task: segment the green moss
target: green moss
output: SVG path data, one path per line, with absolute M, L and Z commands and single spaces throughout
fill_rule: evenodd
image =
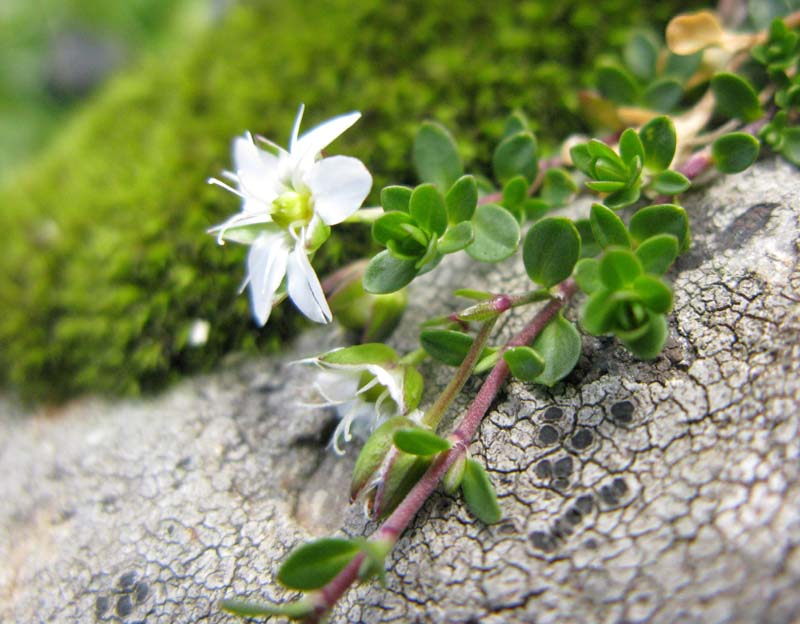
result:
M 82 392 L 133 393 L 162 386 L 179 375 L 213 366 L 228 352 L 270 349 L 299 324 L 287 304 L 273 316 L 266 330 L 258 330 L 250 320 L 246 296 L 236 294 L 243 275 L 244 248 L 218 246 L 204 231 L 238 208 L 236 198 L 203 183 L 229 163 L 229 139 L 247 128 L 285 142 L 299 101 L 307 103 L 307 127 L 336 113 L 359 108 L 365 116 L 333 149 L 362 158 L 375 174 L 376 184 L 410 180 L 409 151 L 413 133 L 421 120 L 436 117 L 459 136 L 465 157 L 485 168 L 491 143 L 501 132 L 503 115 L 520 107 L 540 124 L 540 134 L 551 140 L 581 127 L 573 112 L 573 92 L 596 55 L 623 38 L 623 28 L 646 17 L 662 21 L 676 8 L 698 3 L 664 2 L 645 10 L 635 0 L 604 0 L 551 2 L 415 0 L 397 3 L 328 1 L 276 2 L 239 4 L 218 27 L 177 57 L 151 60 L 135 72 L 114 82 L 60 135 L 56 144 L 36 163 L 20 171 L 0 191 L 0 375 L 29 398 L 57 400 Z M 362 230 L 346 230 L 355 244 L 328 243 L 320 263 L 329 267 L 365 247 Z M 202 349 L 188 346 L 186 336 L 194 318 L 211 320 L 210 340 Z

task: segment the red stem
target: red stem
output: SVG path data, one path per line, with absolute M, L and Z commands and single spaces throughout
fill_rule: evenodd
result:
M 409 525 L 424 503 L 436 489 L 440 480 L 455 461 L 466 452 L 467 447 L 477 431 L 482 420 L 502 388 L 509 374 L 509 368 L 501 358 L 487 377 L 456 430 L 449 437 L 455 443 L 448 452 L 440 454 L 395 510 L 372 536 L 373 541 L 386 540 L 395 542 Z M 536 337 L 574 295 L 577 291 L 577 283 L 570 277 L 559 285 L 559 294 L 537 313 L 534 317 L 504 348 L 526 345 L 533 341 Z M 305 621 L 309 624 L 316 624 L 358 578 L 358 572 L 364 557 L 363 553 L 349 563 L 337 576 L 316 595 L 318 605 L 313 615 Z

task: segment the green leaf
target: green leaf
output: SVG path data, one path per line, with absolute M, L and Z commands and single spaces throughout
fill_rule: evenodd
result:
M 445 363 L 451 366 L 459 366 L 466 356 L 473 342 L 473 338 L 466 334 L 452 330 L 438 330 L 433 329 L 422 331 L 420 335 L 420 343 L 427 353 L 436 359 Z
M 689 189 L 691 182 L 682 174 L 676 171 L 670 170 L 664 170 L 655 175 L 651 183 L 650 187 L 654 192 L 665 195 L 674 195 L 682 193 Z
M 646 239 L 636 250 L 635 253 L 642 263 L 645 272 L 660 275 L 665 273 L 671 267 L 679 252 L 679 245 L 678 240 L 674 235 L 668 234 L 660 234 Z
M 530 130 L 529 122 L 524 114 L 520 111 L 513 111 L 506 120 L 502 137 L 504 139 L 518 133 L 528 131 Z
M 591 228 L 591 224 L 589 219 L 579 219 L 574 222 L 574 224 L 579 233 L 581 240 L 581 258 L 587 258 L 594 257 L 600 253 L 601 249 L 595 238 Z
M 593 156 L 590 152 L 587 144 L 579 144 L 570 148 L 570 158 L 575 167 L 582 172 L 587 175 L 593 176 L 592 167 Z
M 375 241 L 385 246 L 389 240 L 403 240 L 411 237 L 417 239 L 410 233 L 415 229 L 423 236 L 422 232 L 415 227 L 416 223 L 414 219 L 407 213 L 398 211 L 393 211 L 380 216 L 372 225 L 372 235 Z M 423 238 L 425 246 L 427 244 L 427 240 Z M 411 228 L 407 228 L 403 226 L 411 226 Z M 416 242 L 423 244 L 420 240 Z
M 795 127 L 785 129 L 782 133 L 782 143 L 779 152 L 788 161 L 796 165 L 800 165 L 800 128 Z
M 599 181 L 592 181 L 586 182 L 586 186 L 591 190 L 601 193 L 611 193 L 625 189 L 627 185 L 624 181 L 613 181 L 601 180 Z
M 635 103 L 639 95 L 639 89 L 633 76 L 625 70 L 619 67 L 609 65 L 598 68 L 596 78 L 597 87 L 599 92 L 605 97 L 611 100 L 617 104 L 631 104 Z
M 409 204 L 412 192 L 411 188 L 403 186 L 388 186 L 382 189 L 380 197 L 382 206 L 386 212 L 396 211 L 408 213 L 409 208 Z
M 486 348 L 482 353 L 480 358 L 476 364 L 473 373 L 478 375 L 489 370 L 495 366 L 499 360 L 500 354 L 498 349 L 494 348 Z
M 478 199 L 478 192 L 476 180 L 472 175 L 466 175 L 459 178 L 450 188 L 445 197 L 445 201 L 448 221 L 451 225 L 470 220 L 474 213 Z
M 644 331 L 637 332 L 635 336 L 628 338 L 620 336 L 622 343 L 637 357 L 641 359 L 652 359 L 658 356 L 665 344 L 668 333 L 667 323 L 664 315 L 651 313 Z
M 646 307 L 654 312 L 665 314 L 671 310 L 673 301 L 672 290 L 659 278 L 653 275 L 641 275 L 634 280 L 633 285 L 633 289 Z
M 413 162 L 419 178 L 423 182 L 435 184 L 443 191 L 450 188 L 453 183 L 463 174 L 463 166 L 454 140 L 448 131 L 442 126 L 434 122 L 424 122 L 415 138 L 413 149 Z
M 580 256 L 580 250 L 581 240 L 577 230 L 571 220 L 561 217 L 548 217 L 537 222 L 528 230 L 523 247 L 523 261 L 527 272 L 532 281 L 546 288 L 551 287 L 569 277 Z
M 468 458 L 465 463 L 465 469 L 461 486 L 466 504 L 472 515 L 486 524 L 493 524 L 499 521 L 502 516 L 497 500 L 496 494 L 487 473 L 481 464 L 474 460 Z
M 398 356 L 394 349 L 382 343 L 368 343 L 335 349 L 319 356 L 318 358 L 321 362 L 343 366 L 349 366 L 358 367 L 370 364 L 382 365 L 383 366 L 396 363 L 398 360 Z
M 415 426 L 416 422 L 404 416 L 396 416 L 389 419 L 379 426 L 367 439 L 356 461 L 351 482 L 350 497 L 351 501 L 355 500 L 367 485 L 372 482 L 382 465 L 389 450 L 393 445 L 394 434 L 397 430 Z
M 578 189 L 577 185 L 570 174 L 565 170 L 561 168 L 551 168 L 544 173 L 540 195 L 541 199 L 545 201 L 553 207 L 559 207 L 565 205 Z
M 635 161 L 635 158 L 639 157 L 639 163 L 644 162 L 645 154 L 643 144 L 637 132 L 632 128 L 628 128 L 622 134 L 619 142 L 620 156 L 625 163 L 630 168 Z
M 628 206 L 638 201 L 640 194 L 640 187 L 638 181 L 635 185 L 626 187 L 607 196 L 602 202 L 611 209 L 620 209 Z
M 474 240 L 466 249 L 467 253 L 476 260 L 483 262 L 498 262 L 511 256 L 517 249 L 520 239 L 520 231 L 519 224 L 512 214 L 502 207 L 495 204 L 485 204 L 478 207 L 473 216 L 472 223 L 474 231 Z
M 454 295 L 459 297 L 481 301 L 492 299 L 495 295 L 489 292 L 472 289 L 458 289 L 453 292 Z
M 503 358 L 508 365 L 512 375 L 517 378 L 526 381 L 532 382 L 545 370 L 545 362 L 539 354 L 531 348 L 526 346 L 508 348 L 503 354 Z
M 338 538 L 325 538 L 304 544 L 293 551 L 279 569 L 276 578 L 281 585 L 290 589 L 306 591 L 321 588 L 333 579 L 358 553 L 360 548 L 354 541 Z
M 441 236 L 447 228 L 447 215 L 444 197 L 434 184 L 422 184 L 414 189 L 411 196 L 409 207 L 409 213 L 424 232 Z
M 522 205 L 528 196 L 529 185 L 525 177 L 521 176 L 517 176 L 508 181 L 504 186 L 502 193 L 502 205 L 513 214 L 519 213 L 522 216 Z
M 641 243 L 650 237 L 662 234 L 671 234 L 678 239 L 682 251 L 688 249 L 690 241 L 688 216 L 682 207 L 672 204 L 658 204 L 643 208 L 636 212 L 630 220 L 629 231 L 634 241 Z
M 643 268 L 638 258 L 634 253 L 627 249 L 619 248 L 611 248 L 606 251 L 599 264 L 599 272 L 602 282 L 609 288 L 613 290 L 618 290 L 623 288 L 630 284 L 639 276 L 643 273 Z
M 592 205 L 590 216 L 590 221 L 592 232 L 596 241 L 603 249 L 613 245 L 625 247 L 630 247 L 631 243 L 626 226 L 620 218 L 610 209 L 604 205 L 596 203 Z
M 565 377 L 572 371 L 579 359 L 582 346 L 580 335 L 574 324 L 560 314 L 551 320 L 535 340 L 531 346 L 543 359 L 545 363 L 545 370 L 535 379 L 535 383 L 552 386 Z
M 411 455 L 420 456 L 430 456 L 447 450 L 453 445 L 447 440 L 442 438 L 432 431 L 420 428 L 405 428 L 394 433 L 394 445 L 400 450 Z
M 647 108 L 661 112 L 670 112 L 675 109 L 683 94 L 682 83 L 673 78 L 664 78 L 653 82 L 646 88 L 642 96 L 643 102 Z
M 586 144 L 590 155 L 596 161 L 600 161 L 602 170 L 606 171 L 610 174 L 619 174 L 624 180 L 627 176 L 627 168 L 621 157 L 607 144 L 597 139 L 592 139 Z M 599 179 L 616 179 L 613 177 L 602 177 L 596 174 L 595 177 Z M 594 164 L 596 170 L 598 164 Z
M 757 158 L 759 153 L 759 144 L 756 138 L 746 133 L 740 132 L 734 132 L 719 137 L 712 143 L 712 159 L 717 169 L 724 173 L 738 173 L 750 167 Z
M 361 582 L 365 582 L 374 577 L 378 578 L 380 583 L 385 586 L 386 566 L 386 558 L 392 547 L 392 542 L 388 540 L 379 540 L 375 541 L 359 538 L 360 549 L 364 556 L 358 571 L 358 577 Z
M 401 289 L 412 281 L 417 273 L 414 260 L 404 260 L 396 258 L 387 251 L 382 251 L 372 258 L 367 266 L 363 281 L 364 289 L 368 292 L 379 294 L 391 293 Z
M 640 79 L 646 81 L 650 80 L 655 74 L 658 55 L 658 47 L 652 36 L 644 32 L 640 31 L 633 34 L 628 41 L 623 51 L 623 56 L 625 63 L 634 75 Z
M 437 244 L 437 250 L 443 254 L 450 254 L 461 250 L 467 247 L 474 239 L 474 233 L 472 224 L 468 221 L 463 221 L 449 228 L 439 240 Z
M 746 123 L 757 120 L 764 114 L 759 102 L 757 93 L 747 80 L 733 73 L 723 72 L 715 75 L 712 79 L 710 85 L 716 101 L 716 110 L 726 117 L 737 118 Z
M 661 116 L 653 119 L 644 125 L 639 132 L 645 151 L 644 166 L 651 171 L 656 172 L 667 169 L 673 160 L 677 141 L 675 128 L 673 122 L 667 116 Z
M 383 480 L 378 486 L 372 502 L 370 515 L 375 519 L 383 518 L 390 514 L 404 498 L 432 463 L 432 456 L 414 456 L 398 451 Z
M 220 608 L 229 613 L 242 617 L 277 616 L 282 616 L 292 619 L 301 620 L 306 618 L 313 613 L 314 607 L 307 599 L 303 598 L 298 600 L 284 603 L 258 603 L 236 599 L 224 599 L 220 601 Z
M 496 178 L 502 185 L 512 178 L 521 175 L 527 179 L 529 184 L 533 182 L 538 172 L 537 145 L 534 135 L 530 132 L 524 130 L 502 140 L 495 149 L 493 156 L 493 171 Z
M 593 335 L 600 335 L 608 333 L 613 328 L 614 314 L 619 305 L 623 297 L 631 298 L 634 294 L 626 295 L 619 293 L 615 293 L 604 287 L 593 291 L 583 307 L 581 315 L 581 324 L 586 331 Z
M 534 222 L 540 219 L 548 213 L 553 206 L 548 202 L 540 198 L 527 198 L 523 205 L 523 210 L 525 219 L 530 222 Z
M 575 279 L 579 286 L 585 293 L 590 294 L 602 287 L 602 283 L 599 273 L 599 261 L 595 258 L 582 258 L 576 265 L 574 273 Z

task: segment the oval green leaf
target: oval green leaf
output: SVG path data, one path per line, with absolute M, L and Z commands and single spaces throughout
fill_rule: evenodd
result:
M 419 178 L 423 182 L 435 184 L 443 191 L 450 188 L 453 183 L 463 174 L 463 166 L 454 140 L 446 128 L 434 122 L 424 122 L 415 138 L 412 159 Z
M 451 366 L 459 366 L 466 356 L 473 342 L 473 338 L 466 334 L 452 330 L 432 330 L 423 330 L 420 335 L 420 341 L 421 345 L 429 355 L 442 362 Z
M 415 422 L 405 416 L 396 416 L 388 420 L 381 425 L 369 436 L 356 461 L 351 481 L 350 497 L 351 501 L 355 500 L 363 490 L 366 485 L 372 482 L 383 463 L 387 453 L 393 444 L 394 433 L 398 430 L 415 426 Z
M 671 234 L 678 239 L 682 251 L 688 249 L 690 240 L 688 216 L 682 207 L 672 204 L 658 204 L 643 208 L 636 212 L 631 219 L 629 226 L 629 231 L 634 241 L 641 243 L 651 237 L 661 234 Z
M 620 336 L 621 342 L 637 357 L 641 359 L 652 359 L 658 356 L 662 349 L 666 341 L 668 334 L 668 329 L 666 318 L 663 314 L 655 314 L 651 313 L 644 332 L 638 332 L 635 337 L 628 339 Z
M 409 206 L 409 213 L 416 222 L 417 226 L 427 233 L 439 236 L 447 229 L 447 214 L 443 194 L 432 184 L 422 184 L 414 189 L 411 196 Z
M 285 587 L 291 589 L 305 591 L 317 589 L 327 584 L 357 555 L 360 550 L 359 545 L 347 539 L 335 538 L 324 538 L 302 545 L 293 551 L 279 569 L 276 577 L 279 583 Z
M 609 65 L 598 68 L 596 78 L 598 91 L 605 97 L 618 104 L 633 104 L 638 98 L 639 89 L 635 80 L 631 74 L 621 68 L 614 66 Z
M 447 440 L 428 430 L 420 428 L 404 428 L 395 432 L 393 437 L 394 445 L 400 450 L 411 455 L 420 456 L 430 456 L 447 450 L 451 447 L 451 443 Z
M 649 237 L 636 249 L 635 253 L 642 263 L 645 272 L 660 275 L 665 273 L 670 268 L 677 257 L 679 250 L 679 246 L 677 238 L 673 235 L 669 234 L 663 234 Z
M 575 226 L 571 220 L 563 217 L 549 217 L 540 220 L 531 227 L 526 236 L 523 248 L 523 260 L 526 271 L 531 279 L 536 283 L 546 288 L 553 286 L 569 277 L 580 256 L 581 239 Z
M 659 116 L 646 123 L 639 132 L 645 151 L 644 166 L 651 171 L 656 172 L 668 169 L 674 157 L 677 141 L 675 128 L 673 122 L 667 116 Z
M 641 275 L 634 280 L 633 285 L 633 289 L 646 307 L 656 313 L 665 314 L 669 312 L 672 308 L 673 296 L 672 290 L 659 278 L 653 275 Z
M 559 207 L 565 205 L 577 190 L 577 184 L 569 173 L 565 170 L 561 168 L 551 168 L 546 171 L 543 177 L 542 186 L 540 197 L 552 207 Z
M 603 248 L 615 245 L 629 248 L 631 244 L 630 238 L 626 227 L 623 221 L 610 209 L 604 205 L 595 203 L 591 206 L 590 221 L 593 235 L 598 244 Z
M 388 186 L 382 189 L 380 197 L 382 206 L 386 212 L 398 211 L 401 212 L 408 212 L 412 189 L 404 186 Z
M 595 258 L 582 258 L 576 265 L 574 275 L 576 281 L 578 285 L 585 293 L 590 294 L 601 288 L 602 284 L 599 273 L 599 261 Z
M 486 524 L 493 524 L 499 521 L 502 516 L 497 500 L 496 494 L 487 473 L 481 464 L 474 460 L 468 459 L 465 464 L 464 474 L 461 486 L 466 504 L 473 516 Z
M 463 221 L 449 228 L 439 240 L 437 244 L 437 252 L 444 254 L 450 254 L 461 250 L 467 247 L 474 239 L 474 232 L 472 224 L 468 221 Z
M 387 251 L 382 251 L 372 258 L 366 267 L 363 283 L 365 291 L 377 294 L 384 294 L 394 292 L 409 284 L 417 274 L 414 260 L 407 260 L 395 258 Z
M 580 335 L 574 324 L 558 314 L 544 329 L 534 341 L 531 346 L 542 358 L 545 363 L 545 370 L 533 381 L 548 386 L 552 386 L 570 373 L 577 363 L 580 356 L 582 345 Z
M 732 118 L 736 118 L 746 123 L 757 120 L 764 114 L 759 102 L 757 93 L 747 80 L 733 73 L 724 72 L 716 74 L 712 79 L 710 85 L 715 98 L 717 111 L 723 115 Z
M 717 169 L 724 173 L 737 173 L 743 171 L 752 165 L 758 157 L 759 151 L 759 141 L 754 137 L 744 132 L 735 132 L 721 136 L 712 143 L 712 159 Z
M 448 222 L 454 224 L 470 220 L 474 213 L 478 199 L 478 190 L 475 178 L 471 175 L 466 175 L 461 177 L 451 186 L 446 195 L 445 200 Z
M 682 174 L 676 171 L 670 170 L 666 170 L 660 172 L 655 175 L 651 183 L 650 188 L 655 192 L 664 195 L 674 195 L 682 193 L 686 191 L 690 188 L 691 182 Z
M 533 182 L 538 172 L 537 145 L 534 135 L 528 131 L 523 131 L 510 136 L 502 140 L 495 149 L 493 156 L 493 171 L 496 178 L 501 184 L 505 184 L 509 180 L 519 175 L 525 176 L 529 184 Z
M 613 248 L 608 250 L 600 260 L 599 267 L 599 274 L 602 281 L 610 290 L 618 290 L 624 288 L 632 282 L 643 273 L 643 268 L 638 258 L 634 253 L 627 249 L 621 248 Z
M 482 262 L 498 262 L 511 256 L 516 250 L 519 244 L 521 234 L 518 222 L 513 215 L 499 205 L 493 204 L 486 204 L 478 207 L 472 219 L 472 223 L 474 231 L 474 240 L 465 250 L 473 258 Z
M 503 354 L 503 358 L 508 365 L 512 375 L 520 380 L 532 382 L 545 370 L 545 361 L 536 351 L 529 347 L 525 346 L 508 348 Z

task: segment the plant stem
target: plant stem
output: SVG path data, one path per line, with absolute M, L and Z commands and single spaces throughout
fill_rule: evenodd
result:
M 490 336 L 496 322 L 497 316 L 483 323 L 467 354 L 447 386 L 439 395 L 431 407 L 427 410 L 422 419 L 422 424 L 435 430 L 449 407 L 462 388 L 471 374 Z
M 449 437 L 455 443 L 449 451 L 440 454 L 399 505 L 370 538 L 374 541 L 389 541 L 394 543 L 411 522 L 422 506 L 435 490 L 439 482 L 453 463 L 465 453 L 482 420 L 502 388 L 509 374 L 509 368 L 501 358 L 487 377 L 457 428 Z M 570 278 L 560 284 L 558 295 L 539 311 L 531 320 L 504 348 L 526 345 L 533 341 L 552 319 L 577 292 L 577 284 Z M 359 554 L 327 585 L 312 596 L 317 606 L 314 613 L 306 620 L 307 624 L 316 624 L 329 611 L 356 580 L 364 555 Z

